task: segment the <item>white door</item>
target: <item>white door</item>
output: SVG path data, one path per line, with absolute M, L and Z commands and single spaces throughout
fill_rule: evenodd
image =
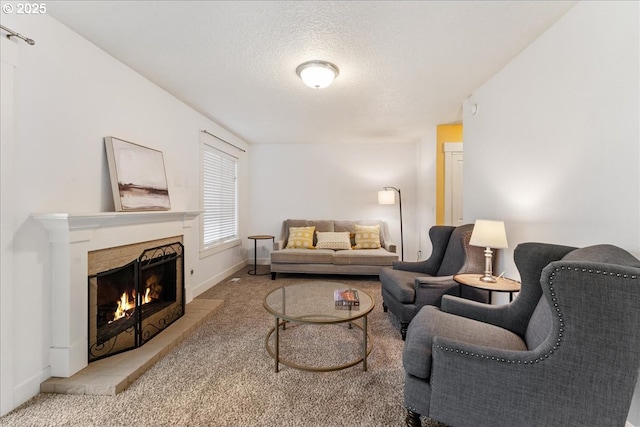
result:
M 463 224 L 463 150 L 462 143 L 444 143 L 445 159 L 445 216 L 445 225 L 449 225 L 458 226 Z

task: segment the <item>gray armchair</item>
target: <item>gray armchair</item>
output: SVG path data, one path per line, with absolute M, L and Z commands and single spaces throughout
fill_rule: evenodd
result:
M 624 250 L 608 244 L 577 249 L 564 246 L 526 242 L 515 249 L 514 260 L 521 274 L 522 291 L 512 303 L 498 306 L 479 304 L 453 297 L 444 297 L 441 308 L 425 307 L 414 318 L 409 327 L 403 355 L 405 374 L 404 404 L 408 411 L 407 426 L 420 426 L 420 414 L 449 425 L 458 427 L 507 426 L 624 426 L 638 376 L 640 358 L 640 261 Z
M 379 275 L 383 300 L 383 308 L 386 313 L 389 309 L 400 322 L 402 338 L 405 339 L 408 325 L 419 310 L 425 305 L 432 305 L 439 306 L 443 295 L 448 294 L 457 295 L 466 298 L 481 302 L 486 302 L 488 297 L 486 292 L 457 284 L 453 279 L 453 275 L 465 273 L 482 273 L 484 269 L 484 248 L 470 246 L 469 242 L 473 228 L 473 223 L 456 227 L 450 226 L 434 226 L 428 231 L 432 244 L 432 253 L 428 260 L 417 262 L 394 261 L 393 266 L 382 269 Z

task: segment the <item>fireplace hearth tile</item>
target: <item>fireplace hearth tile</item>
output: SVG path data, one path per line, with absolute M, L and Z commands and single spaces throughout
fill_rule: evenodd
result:
M 114 395 L 121 392 L 138 378 L 155 363 L 191 334 L 222 307 L 223 300 L 195 299 L 186 305 L 186 310 L 183 316 L 141 347 L 100 360 L 93 362 L 76 374 L 69 378 L 52 377 L 41 384 L 40 391 L 44 393 L 103 395 Z

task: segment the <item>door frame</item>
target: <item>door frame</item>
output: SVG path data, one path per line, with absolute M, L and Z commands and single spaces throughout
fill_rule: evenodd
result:
M 445 157 L 444 162 L 444 225 L 453 225 L 453 218 L 452 203 L 453 193 L 452 189 L 453 183 L 453 158 L 455 153 L 463 153 L 463 142 L 444 142 L 443 147 Z

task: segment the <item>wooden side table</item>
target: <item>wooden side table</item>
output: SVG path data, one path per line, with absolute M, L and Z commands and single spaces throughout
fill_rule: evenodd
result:
M 274 241 L 274 236 L 270 235 L 251 235 L 253 236 L 248 236 L 248 239 L 250 239 L 254 240 L 254 267 L 253 269 L 248 271 L 248 274 L 255 275 L 265 275 L 270 273 L 270 271 L 268 271 L 261 273 L 257 273 L 257 241 L 260 240 L 266 240 L 271 239 L 273 243 Z
M 496 283 L 485 282 L 481 281 L 482 274 L 460 274 L 454 275 L 453 279 L 461 286 L 464 285 L 488 291 L 489 293 L 489 304 L 492 304 L 492 292 L 509 292 L 510 296 L 510 303 L 513 299 L 513 292 L 520 292 L 521 284 L 514 280 L 502 277 L 498 277 Z

